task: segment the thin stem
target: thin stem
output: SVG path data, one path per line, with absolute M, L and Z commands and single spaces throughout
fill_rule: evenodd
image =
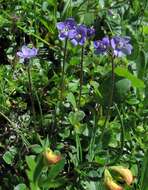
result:
M 80 65 L 80 84 L 79 95 L 79 99 L 78 108 L 80 108 L 81 104 L 82 88 L 83 86 L 83 66 L 84 52 L 84 46 L 82 46 L 81 56 Z
M 62 66 L 62 74 L 61 87 L 61 102 L 63 99 L 63 95 L 65 87 L 64 81 L 65 77 L 65 66 L 66 60 L 67 46 L 67 41 L 68 41 L 66 37 L 64 49 L 64 54 Z
M 78 135 L 76 131 L 75 134 L 76 146 L 77 154 L 77 158 L 78 164 L 80 162 L 81 164 L 82 160 L 82 149 L 80 140 L 79 133 Z
M 30 69 L 30 65 L 28 63 L 27 70 L 28 74 L 29 86 L 29 92 L 31 103 L 33 118 L 34 122 L 36 117 L 35 108 L 33 96 L 33 87 L 32 82 Z
M 60 91 L 61 89 L 60 94 L 59 101 L 60 102 L 56 103 L 55 112 L 55 118 L 54 116 L 55 120 L 54 118 L 55 124 L 56 126 L 60 126 L 61 125 L 61 121 L 60 121 L 63 115 L 63 108 L 62 103 L 64 95 L 65 85 L 65 68 L 66 60 L 67 48 L 67 44 L 68 40 L 66 37 L 65 42 L 64 49 L 64 53 L 63 60 L 61 68 L 62 76 L 60 86 Z M 61 114 L 58 119 L 60 120 L 57 122 L 57 110 L 60 109 Z M 55 131 L 55 126 L 54 129 Z
M 65 41 L 64 50 L 63 62 L 62 63 L 61 70 L 62 76 L 60 85 L 59 89 L 60 87 L 60 92 L 59 101 L 60 102 L 56 103 L 54 115 L 54 120 L 53 124 L 55 135 L 54 133 L 54 137 L 56 140 L 57 128 L 57 127 L 61 125 L 61 122 L 60 121 L 63 115 L 63 108 L 62 103 L 64 94 L 65 86 L 65 68 L 66 60 L 67 48 L 67 44 L 68 40 L 66 37 Z M 60 109 L 61 114 L 58 119 L 57 114 L 57 110 Z M 56 120 L 59 119 L 59 121 Z
M 18 130 L 18 128 L 16 128 L 16 127 L 13 123 L 5 114 L 0 111 L 0 115 L 2 115 L 11 125 L 15 130 Z
M 111 56 L 112 59 L 111 60 L 112 67 L 111 76 L 111 82 L 112 82 L 110 91 L 109 104 L 108 105 L 106 117 L 104 122 L 103 129 L 100 139 L 101 140 L 102 140 L 106 127 L 106 125 L 109 119 L 110 115 L 110 109 L 112 105 L 113 98 L 114 88 L 115 79 L 114 66 L 114 58 L 115 57 Z

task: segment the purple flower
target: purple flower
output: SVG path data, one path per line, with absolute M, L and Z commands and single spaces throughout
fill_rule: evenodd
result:
M 57 25 L 56 25 L 59 32 L 59 39 L 63 41 L 64 40 L 67 38 L 69 38 L 69 31 L 76 28 L 76 24 L 77 25 L 74 19 L 73 18 L 69 18 L 67 19 L 63 22 L 58 22 Z
M 95 35 L 95 30 L 92 26 L 91 28 L 87 28 L 87 37 L 93 37 L 91 36 Z
M 28 48 L 28 47 L 24 45 L 24 47 L 23 45 L 21 51 L 18 51 L 17 54 L 18 56 L 24 59 L 29 59 L 36 56 L 37 55 L 37 51 L 39 51 L 35 48 Z
M 83 46 L 86 41 L 87 37 L 87 27 L 83 25 L 78 25 L 74 30 L 70 30 L 69 33 L 69 39 L 71 40 L 72 44 L 76 46 L 76 45 L 80 44 L 79 45 Z
M 110 42 L 108 37 L 105 37 L 101 40 L 94 41 L 94 44 L 95 52 L 99 54 L 106 54 L 108 49 L 109 49 L 110 45 Z
M 133 48 L 131 44 L 130 43 L 130 37 L 120 37 L 116 36 L 118 37 L 114 37 L 110 40 L 108 37 L 104 37 L 102 40 L 94 41 L 94 46 L 96 54 L 97 53 L 101 53 L 106 54 L 108 50 L 109 51 L 112 51 L 113 55 L 117 57 L 121 57 L 125 55 L 130 55 Z
M 113 50 L 113 54 L 118 57 L 121 57 L 125 55 L 130 55 L 133 48 L 131 44 L 130 43 L 130 37 L 120 37 L 116 36 L 118 37 L 113 37 L 111 40 L 111 46 Z

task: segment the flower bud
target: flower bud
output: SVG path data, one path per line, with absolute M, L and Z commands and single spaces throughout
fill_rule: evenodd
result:
M 105 184 L 108 188 L 110 190 L 123 190 L 123 188 L 116 183 L 114 181 L 110 173 L 107 169 L 105 169 L 104 176 L 104 180 Z
M 48 149 L 43 153 L 44 157 L 49 164 L 54 164 L 58 163 L 61 159 L 61 155 L 58 155 L 54 153 L 51 149 Z
M 130 185 L 133 181 L 133 177 L 132 172 L 127 168 L 122 167 L 124 166 L 113 166 L 109 168 L 112 169 L 114 171 L 118 172 L 122 177 L 127 184 L 128 185 Z

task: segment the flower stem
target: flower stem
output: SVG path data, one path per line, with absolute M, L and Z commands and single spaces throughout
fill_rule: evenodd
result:
M 61 122 L 63 114 L 64 113 L 62 104 L 64 96 L 65 84 L 65 66 L 66 60 L 67 48 L 67 44 L 68 40 L 66 37 L 65 41 L 64 50 L 63 60 L 61 68 L 61 73 L 62 73 L 60 86 L 59 88 L 60 90 L 59 101 L 60 102 L 56 103 L 54 115 L 54 122 L 53 122 L 55 134 L 54 135 L 55 140 L 56 138 L 57 132 L 57 130 L 58 132 L 57 127 L 61 125 Z M 58 112 L 59 118 L 57 115 L 57 110 L 60 110 L 61 115 L 60 113 L 60 116 Z
M 82 148 L 80 138 L 78 133 L 76 131 L 75 133 L 76 146 L 77 156 L 77 162 L 80 163 L 82 162 Z
M 100 138 L 101 142 L 104 135 L 106 129 L 106 125 L 109 119 L 110 115 L 110 109 L 112 105 L 113 98 L 114 88 L 115 79 L 114 66 L 114 58 L 115 57 L 111 56 L 111 63 L 112 67 L 111 74 L 111 84 L 112 82 L 110 91 L 109 104 L 108 105 L 106 117 L 103 125 L 103 130 Z
M 31 75 L 30 66 L 28 63 L 27 70 L 28 74 L 29 86 L 29 92 L 31 103 L 32 112 L 33 116 L 33 120 L 34 122 L 36 117 L 35 108 L 33 96 L 33 88 Z
M 83 66 L 84 52 L 84 46 L 82 46 L 81 56 L 80 65 L 80 83 L 79 96 L 78 108 L 80 108 L 81 104 L 82 88 L 83 84 Z
M 65 87 L 64 81 L 65 77 L 65 66 L 66 60 L 67 46 L 67 41 L 68 41 L 66 37 L 64 49 L 64 54 L 62 66 L 62 73 L 61 86 L 61 102 L 63 99 L 63 95 Z

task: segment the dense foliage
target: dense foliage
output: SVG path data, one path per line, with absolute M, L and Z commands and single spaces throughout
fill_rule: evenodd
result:
M 148 93 L 148 19 L 147 0 L 39 0 L 0 0 L 0 190 L 46 190 L 50 189 L 65 190 L 148 190 Z

